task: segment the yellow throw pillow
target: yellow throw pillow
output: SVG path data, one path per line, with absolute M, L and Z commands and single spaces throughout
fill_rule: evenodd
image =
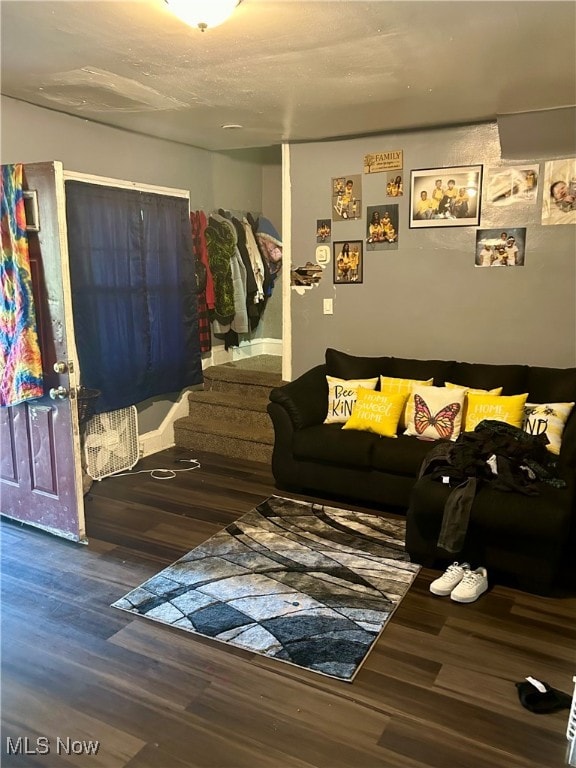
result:
M 468 393 L 467 398 L 467 409 L 465 417 L 465 431 L 473 431 L 480 422 L 486 419 L 504 422 L 520 428 L 522 424 L 524 409 L 528 394 L 509 396 L 502 396 Z
M 401 427 L 405 429 L 412 418 L 414 413 L 414 403 L 413 398 L 408 397 L 412 392 L 413 386 L 432 386 L 433 382 L 433 378 L 426 380 L 417 380 L 383 376 L 381 374 L 380 379 L 380 391 L 386 394 L 406 394 L 408 398 L 399 422 Z
M 353 407 L 352 414 L 341 429 L 348 429 L 373 432 L 384 437 L 396 437 L 398 423 L 407 398 L 407 394 L 393 394 L 387 395 L 377 391 L 372 391 L 359 387 L 357 394 L 357 400 Z
M 473 388 L 448 382 L 445 382 L 445 387 L 452 389 L 465 389 L 467 393 L 480 394 L 501 395 L 503 387 L 499 387 L 489 390 L 477 388 Z
M 524 409 L 523 430 L 533 435 L 545 433 L 549 441 L 546 447 L 551 453 L 558 455 L 560 451 L 562 434 L 567 420 L 575 404 L 573 401 L 569 403 L 558 403 L 538 404 L 526 403 Z
M 352 413 L 353 406 L 356 401 L 357 392 L 358 388 L 362 387 L 372 391 L 376 388 L 378 381 L 378 377 L 368 379 L 346 380 L 330 376 L 326 376 L 329 388 L 328 405 L 328 412 L 324 423 L 345 423 Z
M 456 440 L 461 430 L 463 405 L 466 394 L 464 389 L 458 388 L 450 389 L 445 387 L 423 386 L 415 386 L 410 397 L 414 403 L 413 416 L 408 424 L 405 434 L 415 436 L 423 439 L 436 440 L 442 438 L 452 440 Z
M 503 387 L 499 387 L 488 390 L 484 389 L 467 387 L 463 385 L 459 385 L 448 382 L 445 382 L 445 387 L 452 389 L 464 389 L 466 393 L 480 394 L 501 395 Z M 466 417 L 468 400 L 467 396 L 464 401 L 462 423 L 466 424 Z

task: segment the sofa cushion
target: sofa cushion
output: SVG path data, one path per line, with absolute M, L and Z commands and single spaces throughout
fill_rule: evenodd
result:
M 433 377 L 433 384 L 437 386 L 442 386 L 448 375 L 452 363 L 448 361 L 432 360 L 423 360 L 403 358 L 392 358 L 391 360 L 389 376 L 422 380 L 427 380 Z
M 295 432 L 293 438 L 293 450 L 295 459 L 319 462 L 325 464 L 334 464 L 336 472 L 338 466 L 366 468 L 370 467 L 370 458 L 375 443 L 381 440 L 396 444 L 398 440 L 388 440 L 384 438 L 378 438 L 373 434 L 366 432 L 351 430 L 343 431 L 340 424 L 323 424 L 308 427 Z
M 569 526 L 571 514 L 571 506 L 574 496 L 574 482 L 569 476 L 565 476 L 568 486 L 560 489 L 544 483 L 536 483 L 537 495 L 527 495 L 519 493 L 506 493 L 493 488 L 489 483 L 483 485 L 474 498 L 471 514 L 471 527 L 486 529 L 491 537 L 496 543 L 498 534 L 518 536 L 518 540 L 525 538 L 557 539 L 565 536 Z M 415 485 L 412 492 L 409 514 L 416 517 L 443 516 L 445 504 L 452 489 L 450 487 L 428 477 L 423 477 Z
M 400 435 L 397 440 L 382 439 L 375 441 L 371 457 L 371 465 L 374 469 L 392 474 L 407 476 L 416 478 L 424 459 L 427 454 L 437 442 Z
M 529 400 L 536 403 L 553 402 L 567 402 L 576 401 L 576 368 L 560 369 L 533 367 L 528 370 L 527 382 L 525 391 L 529 392 Z
M 502 387 L 502 395 L 513 395 L 528 392 L 528 366 L 520 365 L 503 365 L 481 364 L 462 362 L 452 362 L 449 374 L 445 379 L 460 386 L 471 388 L 490 389 Z M 557 398 L 561 400 L 566 398 Z
M 344 379 L 363 378 L 371 378 L 383 374 L 387 376 L 391 358 L 387 357 L 364 357 L 351 355 L 328 347 L 325 354 L 326 371 L 328 375 Z

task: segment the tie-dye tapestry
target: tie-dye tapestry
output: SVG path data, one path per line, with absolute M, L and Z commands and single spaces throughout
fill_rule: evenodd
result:
M 1 194 L 1 244 L 0 281 L 2 289 L 0 309 L 0 406 L 9 406 L 43 396 L 42 363 L 38 339 L 33 297 L 22 183 L 22 164 L 2 165 Z

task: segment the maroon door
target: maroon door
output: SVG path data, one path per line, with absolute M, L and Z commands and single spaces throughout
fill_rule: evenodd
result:
M 29 232 L 29 246 L 36 311 L 44 374 L 44 397 L 15 406 L 0 409 L 0 511 L 3 515 L 73 540 L 85 540 L 81 455 L 76 395 L 79 374 L 74 339 L 67 244 L 63 171 L 61 162 L 28 164 L 24 168 L 25 188 L 37 191 L 39 232 Z

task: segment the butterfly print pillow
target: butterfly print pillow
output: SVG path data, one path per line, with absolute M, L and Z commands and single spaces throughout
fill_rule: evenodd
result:
M 414 387 L 412 394 L 414 407 L 412 416 L 404 433 L 424 439 L 435 440 L 441 439 L 456 440 L 461 431 L 462 423 L 462 414 L 465 395 L 465 390 L 451 389 L 444 387 Z

